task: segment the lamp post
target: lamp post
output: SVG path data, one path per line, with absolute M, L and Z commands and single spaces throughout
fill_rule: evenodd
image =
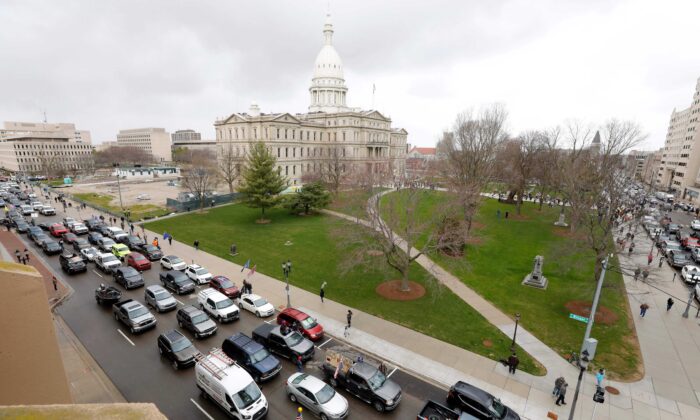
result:
M 689 310 L 693 300 L 695 296 L 695 291 L 693 288 L 689 294 L 689 300 L 688 300 L 686 308 L 683 314 L 682 315 L 683 318 L 688 318 L 689 314 Z
M 574 420 L 574 414 L 577 402 L 583 375 L 587 368 L 589 364 L 589 360 L 588 358 L 589 354 L 587 350 L 584 350 L 581 355 L 578 365 L 580 369 L 576 387 L 575 392 L 573 399 L 569 416 L 569 420 Z
M 120 178 L 119 169 L 120 165 L 119 163 L 115 163 L 112 165 L 116 168 L 115 170 L 117 178 L 118 189 L 120 202 L 120 207 L 123 213 L 124 208 L 123 204 L 121 191 L 120 184 Z
M 519 321 L 521 316 L 520 313 L 516 313 L 515 316 L 515 327 L 512 342 L 511 347 L 511 351 L 515 351 L 515 346 L 517 333 L 518 325 Z
M 289 280 L 288 278 L 292 268 L 292 264 L 290 260 L 288 258 L 287 262 L 283 262 L 282 264 L 282 268 L 285 278 L 286 284 L 285 291 L 286 289 L 287 301 L 287 308 L 291 307 L 290 299 L 289 286 Z

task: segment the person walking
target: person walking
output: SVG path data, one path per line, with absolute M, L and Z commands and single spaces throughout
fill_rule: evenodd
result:
M 172 241 L 173 239 L 172 234 L 169 234 L 168 237 L 168 242 L 171 247 L 172 245 Z
M 24 257 L 26 261 L 30 261 L 29 252 L 26 247 L 24 250 Z
M 519 365 L 519 359 L 516 354 L 517 353 L 513 352 L 508 359 L 508 361 L 509 373 L 514 374 L 515 374 L 517 366 Z
M 297 411 L 298 413 L 295 419 L 296 420 L 303 420 L 303 414 L 302 416 L 303 408 L 299 406 Z
M 649 309 L 649 305 L 645 303 L 642 303 L 640 306 L 640 313 L 641 317 L 645 317 L 645 315 L 648 309 Z
M 628 249 L 628 256 L 632 256 L 631 255 L 633 251 L 633 246 L 632 243 Z
M 565 398 L 568 386 L 568 383 L 564 380 L 559 389 L 558 397 L 556 401 L 556 405 L 559 406 L 563 404 L 566 405 Z
M 159 237 L 155 237 L 152 242 L 152 246 L 153 245 L 159 249 L 160 249 L 158 238 Z
M 637 281 L 641 273 L 641 269 L 638 267 L 637 267 L 634 272 L 634 280 Z
M 55 276 L 52 276 L 52 281 L 53 287 L 55 292 L 57 292 L 58 288 L 57 290 L 57 280 Z
M 193 245 L 194 245 L 195 250 L 197 250 L 198 252 L 199 246 L 199 241 L 197 240 L 195 240 Z
M 660 268 L 662 267 L 663 263 L 666 259 L 666 257 L 662 255 L 659 260 L 659 264 L 658 267 Z
M 18 263 L 20 263 L 22 262 L 21 253 L 19 249 L 16 249 L 15 254 L 16 257 L 18 261 Z
M 559 376 L 555 381 L 555 384 L 552 393 L 552 395 L 558 397 L 560 392 L 561 387 L 565 381 L 564 377 Z
M 646 268 L 645 268 L 642 273 L 643 281 L 646 281 L 649 275 L 649 270 Z
M 321 288 L 319 293 L 322 304 L 324 302 L 324 298 L 325 294 L 324 288 Z
M 346 317 L 347 321 L 347 327 L 350 328 L 351 326 L 351 322 L 353 314 L 351 310 L 348 310 Z
M 301 355 L 298 355 L 296 359 L 296 366 L 299 373 L 302 373 L 303 371 L 303 366 L 302 359 Z
M 674 301 L 670 296 L 667 301 L 667 312 L 670 311 L 670 310 L 674 304 Z

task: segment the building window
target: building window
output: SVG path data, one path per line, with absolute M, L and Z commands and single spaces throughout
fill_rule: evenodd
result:
M 280 130 L 278 127 L 276 130 L 276 138 L 279 139 L 280 137 Z
M 280 158 L 281 156 L 281 148 L 278 147 L 277 150 L 277 154 L 278 156 L 276 157 Z
M 285 175 L 288 175 L 288 166 L 285 166 Z
M 285 158 L 288 158 L 288 148 L 285 148 Z
M 284 132 L 284 139 L 287 139 L 288 137 L 288 129 L 285 129 Z

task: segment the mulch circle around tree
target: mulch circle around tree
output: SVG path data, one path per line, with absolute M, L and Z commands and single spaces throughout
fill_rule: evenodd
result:
M 404 301 L 416 300 L 424 296 L 426 292 L 423 286 L 413 281 L 409 281 L 410 290 L 406 292 L 400 290 L 402 280 L 392 280 L 379 284 L 375 290 L 379 295 L 389 300 Z
M 485 339 L 487 340 L 483 340 L 482 344 L 487 348 L 492 348 L 493 346 L 493 342 L 491 340 Z
M 382 251 L 378 250 L 368 250 L 367 253 L 367 255 L 372 256 L 382 256 L 384 253 Z
M 610 386 L 605 386 L 605 390 L 609 393 L 613 395 L 619 395 L 620 393 L 620 392 L 617 388 Z
M 595 323 L 598 323 L 606 325 L 613 325 L 618 319 L 618 315 L 605 306 L 599 305 L 596 312 Z M 566 309 L 577 315 L 585 317 L 590 317 L 591 307 L 591 302 L 583 301 L 570 301 L 565 304 Z
M 257 224 L 269 224 L 271 221 L 271 219 L 258 219 L 254 222 Z

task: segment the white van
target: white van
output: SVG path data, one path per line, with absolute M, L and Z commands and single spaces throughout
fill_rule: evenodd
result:
M 268 402 L 258 386 L 247 371 L 240 367 L 219 348 L 213 348 L 207 356 L 198 356 L 195 367 L 196 383 L 203 396 L 212 400 L 232 417 L 240 420 L 259 419 L 265 416 L 268 410 Z

